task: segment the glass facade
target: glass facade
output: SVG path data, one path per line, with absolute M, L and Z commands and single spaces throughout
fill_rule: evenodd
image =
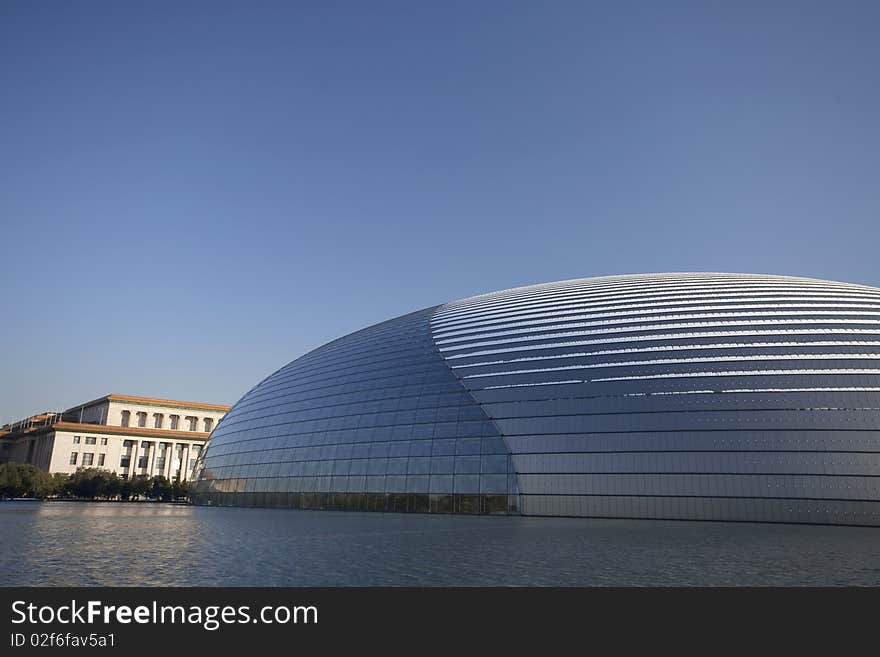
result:
M 216 428 L 198 464 L 201 474 L 193 497 L 197 503 L 402 511 L 807 522 L 880 525 L 880 288 L 791 277 L 732 274 L 661 274 L 572 280 L 501 291 L 426 309 L 346 336 L 293 361 L 247 393 Z
M 196 469 L 201 471 L 193 496 L 195 503 L 222 505 L 275 506 L 298 508 L 461 513 L 517 513 L 517 483 L 509 455 L 500 433 L 446 364 L 433 343 L 430 327 L 431 308 L 380 324 L 327 344 L 280 369 L 245 395 L 218 424 Z

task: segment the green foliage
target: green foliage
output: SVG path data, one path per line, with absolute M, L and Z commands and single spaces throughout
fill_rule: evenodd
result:
M 111 477 L 108 478 L 105 489 L 105 494 L 108 499 L 115 499 L 119 497 L 122 489 L 123 481 L 120 477 L 113 473 Z
M 43 471 L 30 464 L 9 462 L 0 464 L 0 497 L 29 497 L 44 498 L 53 493 L 53 478 Z
M 51 480 L 52 492 L 55 496 L 63 497 L 67 497 L 70 495 L 68 487 L 69 475 L 62 473 L 55 473 L 50 475 Z
M 141 497 L 146 497 L 151 487 L 150 481 L 143 475 L 131 477 L 124 482 L 122 487 L 123 493 L 128 493 L 122 499 L 133 499 L 135 500 Z
M 70 496 L 82 499 L 109 498 L 115 497 L 120 486 L 119 476 L 109 471 L 97 468 L 80 468 L 69 477 L 65 485 L 65 490 Z
M 127 479 L 122 479 L 120 482 L 119 493 L 120 500 L 127 501 L 132 498 L 132 484 L 131 480 Z
M 173 483 L 163 476 L 147 477 L 141 476 L 125 479 L 110 471 L 98 468 L 80 468 L 70 475 L 59 473 L 50 475 L 30 464 L 14 463 L 0 463 L 0 497 L 30 497 L 45 498 L 51 496 L 78 499 L 109 499 L 134 500 L 141 498 L 149 498 L 166 502 L 187 497 L 189 483 L 176 480 Z
M 176 499 L 175 500 L 187 498 L 189 493 L 189 482 L 183 481 L 177 479 L 173 482 L 172 489 L 172 499 Z
M 163 501 L 171 501 L 172 497 L 172 485 L 166 477 L 159 475 L 160 476 L 155 476 L 150 480 L 149 496 L 155 499 L 160 499 Z

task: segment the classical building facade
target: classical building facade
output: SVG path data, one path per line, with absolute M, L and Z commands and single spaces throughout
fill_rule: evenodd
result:
M 505 290 L 424 309 L 341 337 L 291 362 L 262 381 L 237 402 L 214 433 L 199 467 L 193 498 L 202 504 L 406 511 L 880 525 L 880 289 L 864 285 L 782 276 L 711 273 L 681 273 L 578 279 Z
M 162 475 L 169 479 L 188 480 L 210 434 L 230 407 L 222 405 L 112 394 L 59 412 L 44 413 L 4 426 L 0 432 L 0 461 L 13 461 L 30 463 L 51 473 L 71 473 L 82 467 L 104 468 L 125 477 Z

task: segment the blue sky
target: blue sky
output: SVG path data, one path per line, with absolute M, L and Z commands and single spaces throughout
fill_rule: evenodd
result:
M 657 271 L 736 271 L 801 275 L 880 285 L 880 5 L 873 2 L 255 2 L 39 2 L 8 0 L 0 5 L 0 239 L 3 249 L 0 283 L 0 423 L 44 409 L 59 409 L 111 392 L 231 403 L 259 380 L 296 356 L 342 334 L 418 308 L 496 289 L 574 277 Z

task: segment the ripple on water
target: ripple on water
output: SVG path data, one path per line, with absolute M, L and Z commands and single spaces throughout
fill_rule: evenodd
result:
M 880 585 L 880 529 L 759 524 L 388 514 L 196 507 L 142 503 L 0 502 L 0 581 L 1 585 L 234 586 L 429 586 L 740 585 Z

